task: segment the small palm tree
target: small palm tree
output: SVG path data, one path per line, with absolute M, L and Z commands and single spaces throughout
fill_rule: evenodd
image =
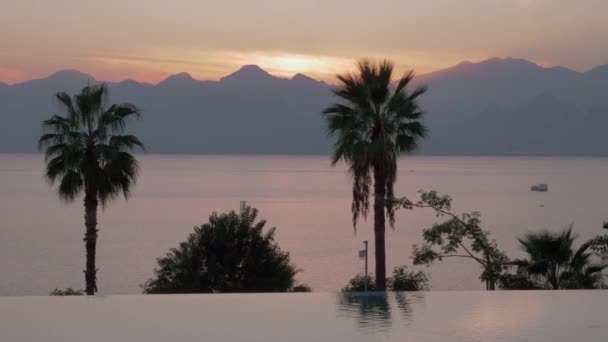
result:
M 519 239 L 522 249 L 528 254 L 529 259 L 512 261 L 514 265 L 518 266 L 518 273 L 527 275 L 537 288 L 562 289 L 591 289 L 601 286 L 602 270 L 608 267 L 607 263 L 599 261 L 594 263 L 592 259 L 594 255 L 593 248 L 597 243 L 594 238 L 582 244 L 578 249 L 574 249 L 574 241 L 576 237 L 572 232 L 572 224 L 561 232 L 542 231 L 537 233 L 532 232 Z
M 340 85 L 333 91 L 342 101 L 324 109 L 323 114 L 326 121 L 329 134 L 337 137 L 331 162 L 334 167 L 340 160 L 346 163 L 353 178 L 353 195 L 352 210 L 354 227 L 360 215 L 366 218 L 368 212 L 373 173 L 374 199 L 374 223 L 376 275 L 376 289 L 383 292 L 386 288 L 385 231 L 385 221 L 387 214 L 392 227 L 394 223 L 394 211 L 385 199 L 393 197 L 393 188 L 397 175 L 397 159 L 400 153 L 413 151 L 417 147 L 418 139 L 425 137 L 426 129 L 420 120 L 424 114 L 417 101 L 419 96 L 426 92 L 426 87 L 420 86 L 411 91 L 407 89 L 413 78 L 413 72 L 406 73 L 393 88 L 391 82 L 394 64 L 385 60 L 378 63 L 362 59 L 358 64 L 358 73 L 337 75 Z
M 39 150 L 45 149 L 46 166 L 45 177 L 51 185 L 58 184 L 57 192 L 60 198 L 67 202 L 71 202 L 84 191 L 85 223 L 86 231 L 84 239 L 86 250 L 85 291 L 88 296 L 97 292 L 96 265 L 95 261 L 97 236 L 97 211 L 99 202 L 104 207 L 108 202 L 122 194 L 128 199 L 132 185 L 136 182 L 139 168 L 137 160 L 129 152 L 137 148 L 144 148 L 143 144 L 136 136 L 122 134 L 130 118 L 140 118 L 140 112 L 134 105 L 126 103 L 118 105 L 114 104 L 108 107 L 105 104 L 108 93 L 107 86 L 103 84 L 84 87 L 79 94 L 72 97 L 62 91 L 55 96 L 66 115 L 55 115 L 43 122 L 44 133 L 39 140 Z

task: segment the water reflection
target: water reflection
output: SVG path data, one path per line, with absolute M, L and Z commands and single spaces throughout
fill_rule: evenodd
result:
M 424 293 L 420 292 L 396 292 L 394 295 L 397 306 L 403 318 L 404 325 L 409 325 L 413 320 L 413 311 L 412 307 L 424 303 Z
M 391 310 L 388 298 L 389 293 L 375 292 L 368 293 L 344 293 L 339 295 L 339 315 L 348 318 L 354 319 L 359 329 L 364 333 L 368 333 L 389 332 L 392 323 L 391 316 Z
M 424 301 L 424 294 L 420 293 L 396 292 L 371 292 L 369 293 L 343 293 L 338 295 L 338 302 L 339 316 L 354 320 L 358 328 L 362 333 L 371 334 L 381 333 L 383 332 L 388 333 L 393 325 L 397 324 L 406 326 L 413 322 L 413 317 L 414 313 L 411 305 Z M 393 307 L 399 314 L 396 318 L 392 312 Z

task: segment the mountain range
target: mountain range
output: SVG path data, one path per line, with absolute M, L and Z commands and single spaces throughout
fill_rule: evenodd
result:
M 523 59 L 494 58 L 477 63 L 465 62 L 446 69 L 417 76 L 415 82 L 427 84 L 430 89 L 421 99 L 430 133 L 419 149 L 419 154 L 504 155 L 589 155 L 608 156 L 608 145 L 605 132 L 608 127 L 608 64 L 585 72 L 579 72 L 561 67 L 545 68 Z M 217 81 L 196 80 L 186 73 L 173 75 L 155 85 L 129 80 L 108 83 L 112 102 L 131 102 L 143 109 L 143 120 L 133 125 L 133 131 L 141 137 L 151 153 L 325 154 L 331 150 L 332 139 L 327 137 L 320 113 L 323 108 L 335 101 L 329 84 L 298 74 L 289 79 L 276 77 L 254 65 L 248 65 Z M 46 78 L 10 85 L 0 83 L 0 152 L 32 152 L 36 150 L 36 142 L 41 132 L 41 121 L 60 111 L 53 95 L 59 91 L 75 93 L 88 83 L 99 82 L 93 77 L 75 70 L 62 70 Z

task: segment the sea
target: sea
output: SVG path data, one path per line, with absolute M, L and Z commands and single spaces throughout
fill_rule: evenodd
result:
M 141 294 L 141 284 L 152 276 L 158 258 L 187 238 L 195 226 L 205 223 L 212 213 L 239 209 L 241 201 L 259 209 L 259 218 L 267 221 L 266 228 L 276 227 L 276 240 L 281 248 L 289 252 L 293 263 L 300 269 L 296 279 L 321 292 L 339 291 L 351 277 L 364 271 L 364 260 L 359 256 L 366 240 L 370 241 L 369 266 L 373 273 L 373 215 L 353 228 L 351 212 L 351 179 L 344 164 L 332 168 L 328 156 L 196 155 L 137 155 L 141 165 L 140 177 L 129 200 L 119 199 L 99 211 L 99 237 L 97 250 L 98 284 L 100 294 Z M 545 229 L 558 231 L 572 224 L 579 243 L 603 232 L 602 224 L 608 217 L 608 158 L 574 157 L 433 156 L 403 156 L 399 161 L 395 195 L 416 200 L 419 190 L 434 190 L 453 197 L 453 212 L 481 212 L 481 225 L 510 257 L 523 257 L 516 238 L 530 231 Z M 0 154 L 0 296 L 45 295 L 54 288 L 84 288 L 84 210 L 81 197 L 72 203 L 63 203 L 43 177 L 44 157 L 37 154 Z M 473 260 L 447 259 L 427 267 L 414 267 L 411 260 L 412 246 L 422 243 L 422 230 L 446 219 L 427 209 L 399 210 L 394 228 L 386 229 L 388 274 L 394 267 L 402 265 L 429 272 L 431 290 L 479 290 L 485 287 L 479 280 L 480 268 Z M 529 186 L 546 182 L 548 192 L 532 192 Z

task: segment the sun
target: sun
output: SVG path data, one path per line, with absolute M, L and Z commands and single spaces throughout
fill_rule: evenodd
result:
M 329 63 L 325 62 L 318 58 L 301 56 L 281 56 L 279 57 L 271 57 L 269 61 L 272 64 L 274 64 L 275 68 L 291 73 L 296 72 L 303 72 L 323 68 L 327 68 Z
M 252 59 L 254 63 L 276 76 L 290 77 L 298 73 L 303 73 L 312 76 L 321 76 L 324 78 L 328 75 L 334 75 L 338 72 L 342 71 L 347 65 L 353 64 L 351 60 L 333 57 L 286 54 L 268 54 L 264 55 L 259 55 Z

